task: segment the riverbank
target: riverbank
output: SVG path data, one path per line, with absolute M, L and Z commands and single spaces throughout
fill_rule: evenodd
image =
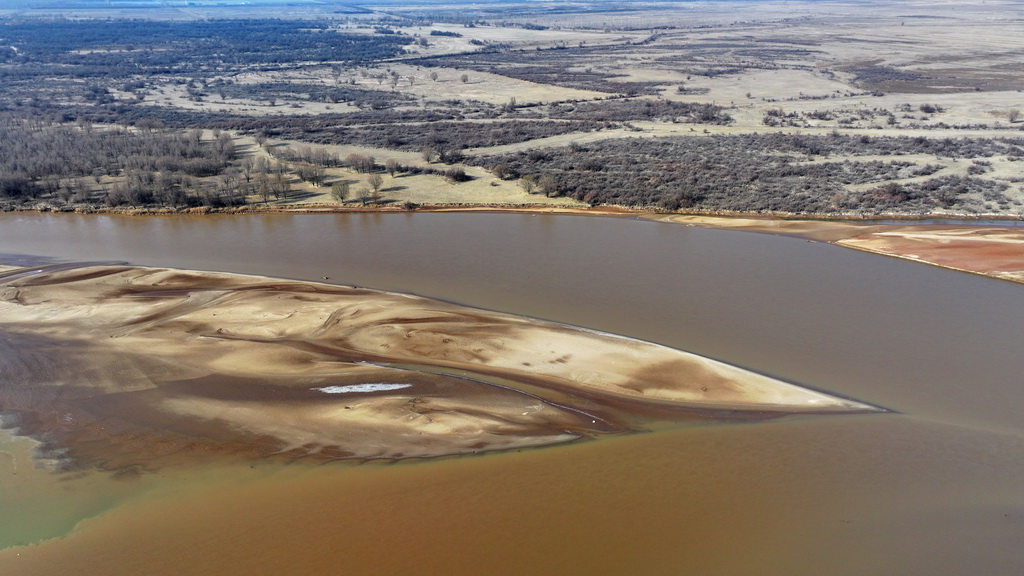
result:
M 282 203 L 256 204 L 218 208 L 206 206 L 174 208 L 170 207 L 154 208 L 150 207 L 75 205 L 56 206 L 48 204 L 0 205 L 0 212 L 63 213 L 88 214 L 145 215 L 266 214 L 338 213 L 445 212 L 497 212 L 653 216 L 679 216 L 691 219 L 693 223 L 702 222 L 712 223 L 720 219 L 739 224 L 771 221 L 788 222 L 845 223 L 857 222 L 872 223 L 880 220 L 913 222 L 936 220 L 1021 222 L 1024 216 L 952 214 L 909 214 L 867 215 L 845 214 L 806 215 L 786 213 L 756 214 L 737 212 L 708 212 L 688 213 L 613 205 L 588 205 L 582 202 L 571 205 L 544 204 L 532 202 L 480 203 L 475 202 L 406 204 L 398 203 L 370 204 L 300 202 L 292 204 Z

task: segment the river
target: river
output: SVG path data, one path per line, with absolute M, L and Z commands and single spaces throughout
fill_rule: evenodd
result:
M 406 214 L 133 217 L 26 214 L 0 214 L 0 261 L 104 261 L 245 273 L 373 287 L 574 324 L 673 346 L 799 384 L 890 409 L 887 414 L 796 417 L 762 423 L 685 428 L 544 449 L 422 463 L 205 468 L 160 479 L 76 478 L 82 489 L 3 521 L 7 533 L 65 531 L 76 519 L 91 516 L 67 539 L 0 551 L 0 572 L 17 575 L 86 565 L 91 573 L 397 573 L 414 570 L 428 574 L 1004 574 L 1024 571 L 1020 548 L 1024 535 L 1024 286 L 787 237 L 702 229 L 629 218 L 498 214 Z M 33 519 L 66 501 L 80 504 L 58 521 L 40 523 Z M 36 483 L 37 499 L 56 491 Z

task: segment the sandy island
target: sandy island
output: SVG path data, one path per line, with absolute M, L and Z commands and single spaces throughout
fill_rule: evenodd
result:
M 878 408 L 796 386 L 689 353 L 646 342 L 554 323 L 480 310 L 403 294 L 239 275 L 123 266 L 55 266 L 0 271 L 0 407 L 8 424 L 43 442 L 42 455 L 67 466 L 150 469 L 197 454 L 371 459 L 419 458 L 563 443 L 602 435 L 649 429 L 665 422 L 771 418 L 790 413 L 867 412 Z

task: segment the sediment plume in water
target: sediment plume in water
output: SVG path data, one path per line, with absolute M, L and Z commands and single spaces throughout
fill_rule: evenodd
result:
M 67 467 L 95 467 L 117 471 L 149 470 L 202 457 L 234 456 L 327 459 L 386 459 L 423 458 L 557 444 L 647 429 L 672 422 L 761 419 L 796 413 L 878 411 L 875 407 L 827 395 L 664 346 L 565 325 L 470 308 L 414 296 L 347 287 L 228 274 L 114 265 L 85 265 L 11 269 L 0 275 L 0 407 L 7 425 L 42 442 L 41 456 Z

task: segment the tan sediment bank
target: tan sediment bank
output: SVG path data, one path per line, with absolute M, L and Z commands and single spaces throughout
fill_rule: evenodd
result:
M 837 245 L 883 254 L 1017 282 L 1024 282 L 1024 229 L 1018 228 L 984 227 L 891 226 L 883 229 L 835 241 Z
M 762 218 L 680 215 L 644 215 L 643 217 L 662 221 L 709 228 L 792 235 L 831 243 L 836 245 L 1016 282 L 1024 282 L 1024 227 L 910 224 L 905 225 L 846 222 L 818 220 L 787 220 Z
M 425 457 L 553 444 L 688 420 L 760 419 L 801 412 L 866 412 L 877 408 L 796 386 L 688 353 L 649 343 L 560 324 L 469 308 L 413 296 L 363 289 L 238 275 L 123 266 L 54 266 L 8 270 L 0 275 L 0 375 L 6 384 L 0 391 L 0 406 L 22 433 L 44 441 L 43 455 L 69 466 L 148 469 L 203 454 L 367 459 Z

